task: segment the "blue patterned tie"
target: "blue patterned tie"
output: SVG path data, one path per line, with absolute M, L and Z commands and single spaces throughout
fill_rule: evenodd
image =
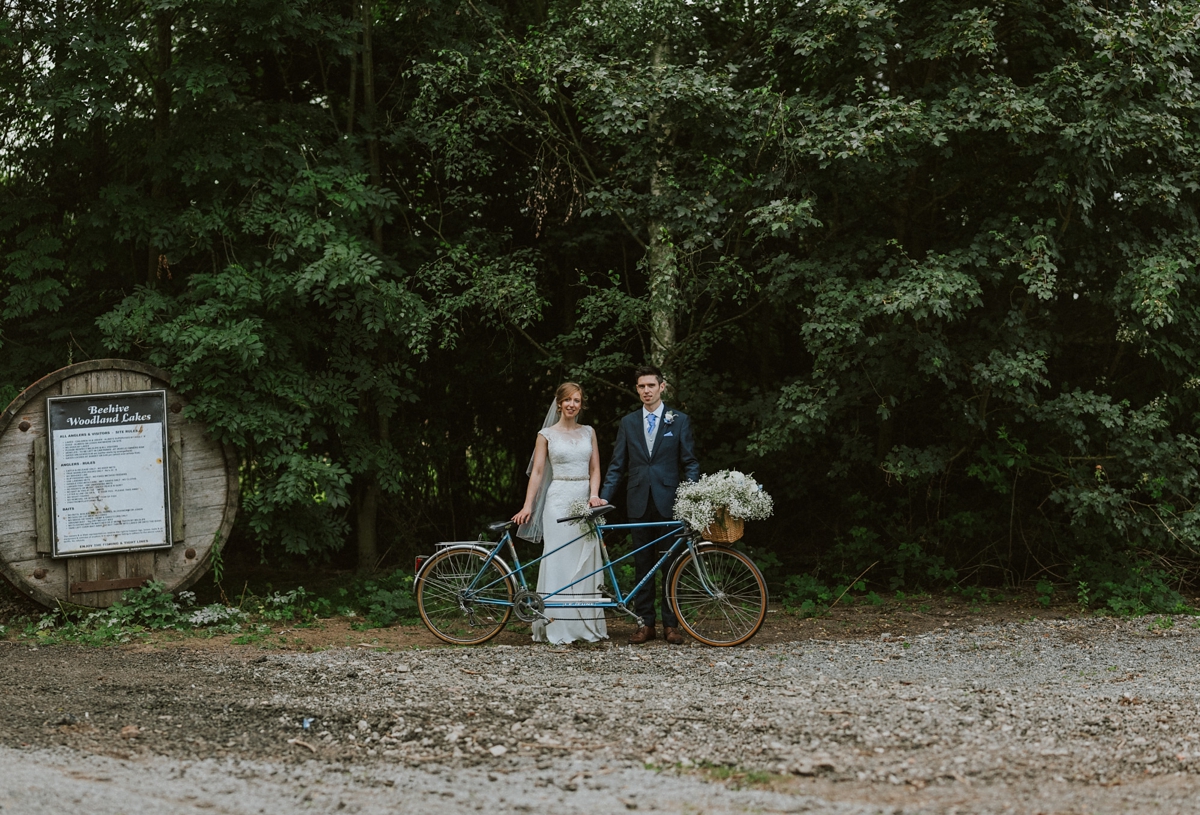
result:
M 647 415 L 648 422 L 647 437 L 647 443 L 648 449 L 652 452 L 654 440 L 654 435 L 655 425 L 657 417 L 653 412 Z

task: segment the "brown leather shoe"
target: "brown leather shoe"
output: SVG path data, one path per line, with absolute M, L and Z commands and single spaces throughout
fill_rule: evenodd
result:
M 683 635 L 679 632 L 677 628 L 664 626 L 664 637 L 668 643 L 677 645 L 685 642 Z
M 644 626 L 637 629 L 633 635 L 629 639 L 630 644 L 642 644 L 656 638 L 655 628 L 652 626 Z

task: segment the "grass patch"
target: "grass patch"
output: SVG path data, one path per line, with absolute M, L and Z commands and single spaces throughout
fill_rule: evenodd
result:
M 735 765 L 719 765 L 705 764 L 695 768 L 708 779 L 728 785 L 734 789 L 751 788 L 772 788 L 790 777 L 766 771 L 742 768 Z

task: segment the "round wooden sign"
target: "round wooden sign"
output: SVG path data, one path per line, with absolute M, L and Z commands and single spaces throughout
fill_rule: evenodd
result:
M 188 588 L 207 571 L 232 529 L 239 497 L 238 460 L 233 448 L 212 441 L 201 424 L 183 418 L 184 399 L 171 388 L 167 372 L 136 361 L 105 359 L 77 363 L 46 376 L 22 392 L 0 416 L 0 572 L 23 593 L 48 607 L 63 603 L 100 608 L 115 603 L 124 591 L 157 579 L 172 593 Z M 152 500 L 133 500 L 137 507 L 88 515 L 85 508 L 64 507 L 65 495 L 89 488 L 108 491 L 107 500 L 115 505 L 148 483 Z M 137 461 L 137 452 L 149 451 L 147 472 L 121 473 L 120 462 Z M 64 429 L 78 431 L 53 440 L 47 402 Z M 95 475 L 86 488 L 74 465 L 91 465 Z M 92 394 L 134 394 L 134 398 L 87 398 Z M 123 417 L 115 408 L 132 401 L 137 406 Z M 137 420 L 156 422 L 147 434 Z M 69 539 L 63 531 L 71 522 L 76 527 Z M 112 423 L 115 434 L 95 429 Z M 102 466 L 107 453 L 114 466 Z M 124 533 L 135 528 L 142 537 Z

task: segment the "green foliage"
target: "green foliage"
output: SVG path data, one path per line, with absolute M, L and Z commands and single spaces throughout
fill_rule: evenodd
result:
M 1089 604 L 1105 608 L 1108 612 L 1121 616 L 1139 616 L 1155 613 L 1176 614 L 1189 613 L 1190 607 L 1177 589 L 1179 581 L 1151 561 L 1142 559 L 1131 561 L 1097 561 L 1083 559 L 1075 565 L 1072 576 L 1088 578 L 1080 584 L 1086 584 Z
M 1021 586 L 1049 563 L 1074 563 L 1093 607 L 1166 610 L 1200 550 L 1200 379 L 1200 32 L 1192 3 L 968 3 L 961 0 L 741 4 L 591 0 L 526 4 L 367 5 L 374 50 L 366 52 L 362 17 L 320 0 L 131 5 L 19 0 L 6 9 L 5 48 L 28 57 L 0 64 L 12 101 L 0 177 L 0 399 L 72 360 L 122 353 L 168 367 L 196 417 L 240 451 L 244 509 L 238 531 L 264 549 L 321 561 L 373 526 L 397 556 L 466 533 L 481 516 L 507 517 L 519 503 L 536 420 L 557 380 L 582 379 L 603 444 L 633 402 L 627 386 L 630 365 L 661 349 L 675 404 L 694 418 L 704 470 L 751 469 L 777 500 L 776 519 L 752 526 L 754 544 L 846 586 L 868 567 L 872 587 Z M 361 84 L 368 63 L 379 81 L 372 101 Z M 164 26 L 170 31 L 168 62 L 156 50 Z
M 744 538 L 733 543 L 732 547 L 747 554 L 754 562 L 759 569 L 773 594 L 782 586 L 782 582 L 788 573 L 779 555 L 771 548 L 747 545 Z
M 635 566 L 632 559 L 616 565 L 613 570 L 623 595 L 627 595 L 637 583 Z
M 145 585 L 136 589 L 125 591 L 122 595 L 122 599 L 108 609 L 108 617 L 112 623 L 139 626 L 152 630 L 157 630 L 177 628 L 182 624 L 184 617 L 181 606 L 159 581 L 150 581 Z
M 419 617 L 413 590 L 414 576 L 401 568 L 391 573 L 380 577 L 356 581 L 348 588 L 338 589 L 335 603 L 358 610 L 360 615 L 366 618 L 365 628 L 381 627 L 400 622 L 412 622 Z
M 804 617 L 815 616 L 824 611 L 837 596 L 834 591 L 811 575 L 807 574 L 796 574 L 786 578 L 780 599 L 786 611 Z
M 214 532 L 214 534 L 209 556 L 209 562 L 214 584 L 219 586 L 223 579 L 225 567 L 224 561 L 223 550 L 220 531 Z
M 1092 601 L 1090 588 L 1088 582 L 1082 580 L 1078 582 L 1076 596 L 1081 610 L 1085 610 L 1089 608 Z
M 636 584 L 636 569 L 633 557 L 628 557 L 633 548 L 630 537 L 623 535 L 619 536 L 609 535 L 605 542 L 611 561 L 618 561 L 613 566 L 613 571 L 619 588 L 623 595 L 627 595 Z M 536 567 L 532 570 L 527 567 L 525 576 L 528 583 L 532 586 L 536 586 L 537 574 Z M 604 583 L 608 582 L 607 572 L 604 576 Z
M 197 609 L 191 608 L 196 598 L 191 592 L 181 592 L 178 597 L 166 592 L 161 582 L 151 580 L 144 586 L 124 592 L 120 601 L 106 609 L 90 612 L 58 610 L 25 625 L 24 637 L 44 642 L 75 642 L 94 645 L 130 642 L 153 631 L 175 630 L 184 631 L 200 628 L 222 633 L 236 632 L 247 616 L 240 610 L 217 604 Z
M 960 595 L 970 604 L 969 609 L 972 613 L 979 613 L 984 605 L 1002 602 L 1005 598 L 1000 594 L 993 595 L 987 588 L 968 585 L 966 586 L 956 586 L 951 589 L 952 592 Z
M 418 398 L 416 368 L 435 350 L 456 345 L 466 326 L 525 325 L 537 317 L 545 300 L 535 286 L 535 250 L 511 245 L 507 227 L 479 228 L 473 211 L 483 200 L 440 188 L 444 176 L 412 153 L 423 137 L 405 121 L 416 83 L 390 83 L 398 95 L 384 100 L 399 126 L 385 135 L 348 77 L 364 75 L 354 63 L 370 59 L 378 77 L 410 69 L 426 49 L 459 39 L 444 12 L 423 26 L 376 8 L 378 52 L 360 52 L 362 18 L 318 0 L 264 3 L 237 9 L 211 0 L 154 7 L 67 3 L 53 16 L 22 0 L 11 9 L 10 50 L 28 55 L 3 77 L 20 102 L 9 129 L 0 177 L 0 272 L 6 294 L 0 306 L 0 388 L 9 393 L 73 359 L 115 354 L 138 357 L 171 370 L 173 385 L 189 397 L 188 415 L 204 421 L 218 440 L 233 443 L 242 454 L 242 525 L 264 548 L 320 559 L 343 546 L 366 502 L 397 501 L 424 462 L 439 460 L 438 451 L 411 429 L 393 433 L 392 426 Z M 354 99 L 331 93 L 332 71 Z M 419 476 L 409 495 L 437 493 Z M 382 181 L 381 143 L 388 151 L 389 184 Z
M 1159 630 L 1168 630 L 1174 627 L 1174 620 L 1170 617 L 1165 617 L 1159 616 L 1152 621 L 1149 627 L 1150 631 Z
M 334 616 L 334 606 L 329 598 L 317 596 L 307 591 L 301 586 L 286 592 L 273 592 L 262 598 L 253 598 L 246 604 L 258 618 L 273 622 L 286 622 L 302 626 L 314 623 L 318 618 Z
M 1055 589 L 1054 584 L 1050 581 L 1043 578 L 1036 585 L 1035 589 L 1037 596 L 1036 601 L 1041 605 L 1046 608 L 1050 606 Z
M 925 588 L 942 588 L 952 583 L 958 574 L 947 564 L 945 556 L 928 552 L 929 542 L 905 537 L 886 542 L 876 526 L 857 525 L 851 527 L 845 537 L 837 541 L 826 558 L 848 582 L 855 570 L 861 572 L 873 563 L 883 567 L 878 571 L 888 575 L 888 587 L 892 590 L 907 587 L 918 590 Z M 856 517 L 865 518 L 870 516 L 870 510 L 860 507 L 856 511 Z M 958 519 L 947 519 L 947 525 Z
M 234 645 L 249 645 L 259 643 L 263 641 L 264 637 L 270 634 L 269 626 L 261 625 L 253 627 L 253 630 L 242 633 L 234 637 L 230 642 Z

